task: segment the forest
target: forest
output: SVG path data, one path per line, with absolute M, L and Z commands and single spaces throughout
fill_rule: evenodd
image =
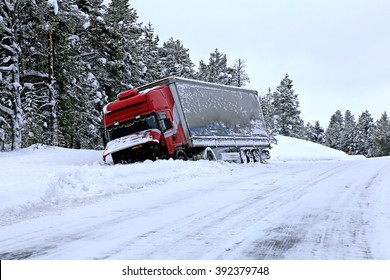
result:
M 344 114 L 338 109 L 331 117 L 328 126 L 325 130 L 317 120 L 314 124 L 304 122 L 300 117 L 299 102 L 298 94 L 294 93 L 292 81 L 287 74 L 275 91 L 270 90 L 261 99 L 262 108 L 266 124 L 271 136 L 277 135 L 281 135 L 293 137 L 310 141 L 343 151 L 351 155 L 363 155 L 367 157 L 390 156 L 390 120 L 385 111 L 379 120 L 375 121 L 367 109 L 361 113 L 356 120 L 355 117 L 350 110 L 346 110 Z
M 161 43 L 151 23 L 144 24 L 139 22 L 136 9 L 130 6 L 127 0 L 113 1 L 106 7 L 101 0 L 0 0 L 0 151 L 16 150 L 36 143 L 78 149 L 102 149 L 106 143 L 105 135 L 101 120 L 101 112 L 104 105 L 115 99 L 118 93 L 169 76 L 176 76 L 241 87 L 249 83 L 249 77 L 245 70 L 245 60 L 238 57 L 233 65 L 228 65 L 227 56 L 216 48 L 211 51 L 208 61 L 200 61 L 196 68 L 190 57 L 190 51 L 177 39 L 172 38 Z M 300 115 L 298 94 L 294 93 L 292 81 L 287 74 L 275 90 L 261 95 L 261 102 L 267 127 L 272 136 L 279 134 L 308 140 L 353 154 L 361 154 L 368 157 L 390 155 L 390 121 L 385 111 L 379 120 L 374 121 L 369 112 L 365 111 L 356 119 L 348 109 L 344 115 L 339 110 L 332 115 L 326 130 L 318 122 L 305 124 Z

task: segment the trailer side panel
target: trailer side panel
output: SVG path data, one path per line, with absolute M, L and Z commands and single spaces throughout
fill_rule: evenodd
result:
M 197 81 L 175 78 L 174 82 L 176 86 L 177 92 L 186 122 L 190 138 L 194 140 L 197 139 L 196 143 L 201 143 L 199 139 L 218 139 L 220 143 L 225 139 L 239 139 L 243 140 L 249 138 L 256 140 L 268 141 L 268 133 L 264 126 L 264 121 L 257 93 L 256 91 L 226 86 L 218 85 Z

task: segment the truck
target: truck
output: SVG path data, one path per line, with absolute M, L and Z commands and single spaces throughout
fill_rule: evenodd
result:
M 103 122 L 108 142 L 103 153 L 104 162 L 110 155 L 114 164 L 121 163 L 131 163 L 140 161 L 172 158 L 186 160 L 220 160 L 245 163 L 254 162 L 263 162 L 270 157 L 269 149 L 271 148 L 268 132 L 265 125 L 257 91 L 247 89 L 176 77 L 168 77 L 137 88 L 132 89 L 119 93 L 116 100 L 103 107 Z

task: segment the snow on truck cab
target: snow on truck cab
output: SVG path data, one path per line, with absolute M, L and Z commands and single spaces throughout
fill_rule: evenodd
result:
M 175 77 L 169 77 L 138 88 L 119 93 L 116 100 L 106 105 L 103 110 L 103 122 L 109 142 L 107 144 L 103 154 L 104 161 L 110 155 L 114 164 L 118 163 L 142 161 L 148 159 L 154 160 L 160 158 L 222 160 L 248 162 L 261 162 L 270 157 L 268 149 L 270 144 L 257 92 L 252 90 Z

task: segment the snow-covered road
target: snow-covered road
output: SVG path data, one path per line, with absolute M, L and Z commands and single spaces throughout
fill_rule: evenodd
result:
M 17 207 L 5 207 L 0 223 L 0 259 L 390 259 L 390 206 L 390 158 L 368 159 L 346 159 L 328 161 L 272 162 L 266 165 L 257 164 L 247 165 L 203 161 L 197 162 L 159 161 L 120 166 L 105 166 L 97 163 L 85 165 L 49 170 L 47 176 L 37 176 L 45 186 L 44 191 L 35 202 L 31 200 Z M 9 180 L 14 185 L 18 183 L 18 177 Z

